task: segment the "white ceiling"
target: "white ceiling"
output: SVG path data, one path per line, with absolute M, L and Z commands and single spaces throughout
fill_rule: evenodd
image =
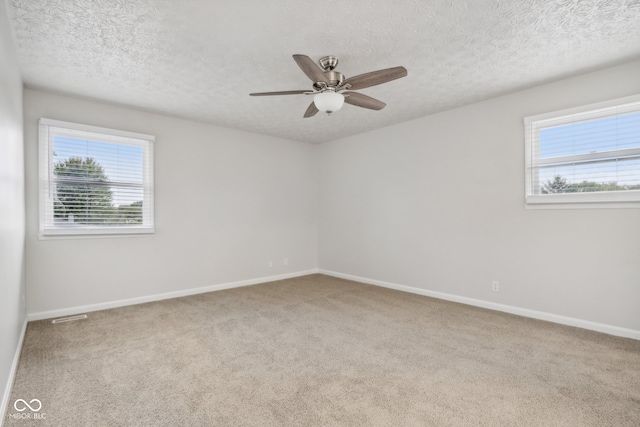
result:
M 142 109 L 238 129 L 302 141 L 317 143 L 366 131 L 640 57 L 640 0 L 345 0 L 341 1 L 265 0 L 7 0 L 25 86 L 134 106 Z M 320 113 L 306 120 L 302 116 L 312 99 L 308 95 L 249 97 L 250 92 L 311 89 L 311 82 L 293 61 L 292 54 L 305 54 L 316 60 L 325 55 L 339 56 L 338 70 L 348 77 L 375 70 L 402 65 L 408 69 L 408 77 L 359 91 L 388 103 L 384 110 L 374 111 L 347 105 L 330 117 Z

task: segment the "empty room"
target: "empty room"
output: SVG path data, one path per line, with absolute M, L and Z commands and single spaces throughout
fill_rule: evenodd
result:
M 306 1 L 2 0 L 0 12 L 0 426 L 640 426 L 640 0 L 445 0 L 312 2 Z

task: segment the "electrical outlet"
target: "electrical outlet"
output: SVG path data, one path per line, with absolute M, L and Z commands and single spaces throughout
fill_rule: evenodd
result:
M 492 291 L 497 292 L 499 291 L 499 282 L 495 280 L 493 281 L 492 282 Z
M 288 258 L 284 258 L 283 263 L 283 265 L 286 265 L 284 266 L 288 265 Z
M 269 268 L 273 267 L 273 262 L 270 260 L 268 263 L 268 267 L 271 267 Z

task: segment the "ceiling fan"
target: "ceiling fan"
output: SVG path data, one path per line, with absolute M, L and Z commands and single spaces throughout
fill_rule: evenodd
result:
M 348 78 L 334 70 L 338 63 L 338 58 L 334 56 L 325 56 L 319 60 L 320 67 L 309 57 L 305 55 L 295 54 L 293 58 L 301 69 L 313 82 L 313 90 L 299 90 L 272 92 L 250 93 L 251 96 L 293 95 L 301 94 L 314 96 L 313 101 L 304 113 L 305 118 L 312 117 L 319 111 L 331 114 L 341 108 L 344 102 L 356 106 L 380 111 L 386 104 L 369 96 L 353 91 L 377 85 L 407 76 L 407 70 L 401 66 L 371 72 Z

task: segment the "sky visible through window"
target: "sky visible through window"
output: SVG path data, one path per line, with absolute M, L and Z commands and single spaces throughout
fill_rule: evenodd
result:
M 636 148 L 640 148 L 640 112 L 624 114 L 550 127 L 541 129 L 539 135 L 539 159 L 547 159 L 563 156 L 569 156 L 593 153 L 602 153 L 607 151 Z M 566 179 L 568 183 L 579 183 L 586 181 L 601 183 L 608 183 L 615 182 L 622 186 L 635 185 L 640 184 L 640 159 L 634 158 L 594 162 L 580 162 L 540 168 L 540 182 L 543 183 L 553 179 L 557 176 L 561 176 Z
M 72 157 L 91 158 L 103 168 L 108 180 L 116 185 L 110 188 L 112 192 L 114 206 L 126 205 L 143 200 L 143 148 L 137 145 L 109 143 L 81 138 L 75 138 L 57 135 L 53 139 L 53 165 Z M 132 183 L 139 184 L 141 188 L 130 188 L 118 187 L 116 183 Z

